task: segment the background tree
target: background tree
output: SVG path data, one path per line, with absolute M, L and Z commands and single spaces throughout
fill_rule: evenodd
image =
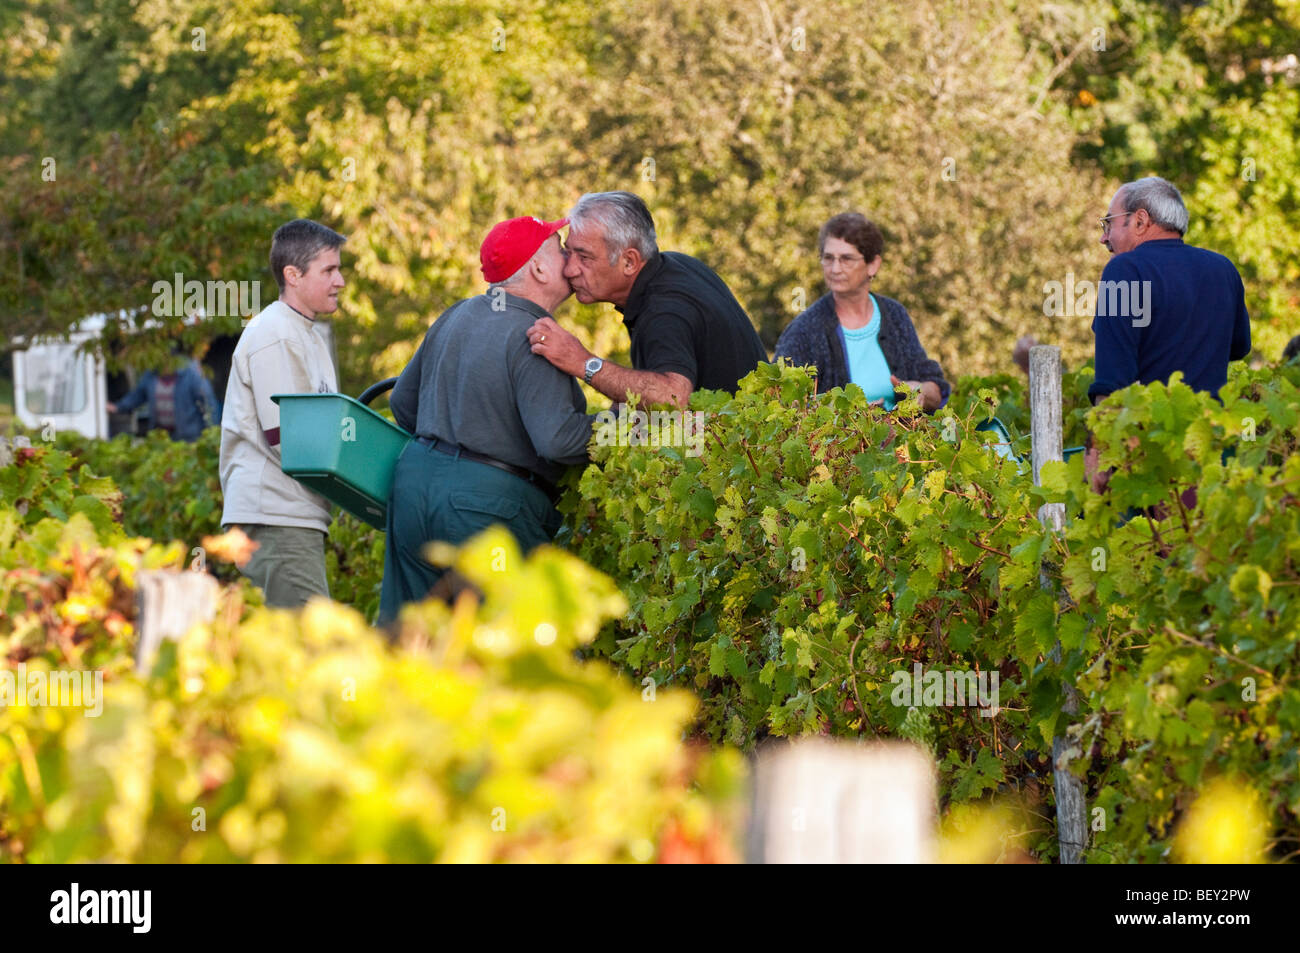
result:
M 1289 337 L 1300 331 L 1300 267 L 1293 250 L 1300 246 L 1300 209 L 1295 182 L 1300 163 L 1295 134 L 1298 123 L 1296 86 L 1300 78 L 1300 8 L 1296 0 L 1214 0 L 1198 5 L 1122 0 L 1109 8 L 1098 7 L 1083 16 L 1102 30 L 1103 49 L 1089 49 L 1070 65 L 1057 91 L 1070 105 L 1080 134 L 1075 161 L 1094 163 L 1117 182 L 1152 174 L 1163 175 L 1181 188 L 1192 215 L 1187 240 L 1230 256 L 1243 275 L 1251 314 L 1255 358 L 1276 360 Z
M 148 305 L 153 282 L 173 276 L 263 281 L 265 302 L 276 293 L 265 262 L 271 231 L 281 220 L 312 216 L 347 234 L 348 285 L 335 324 L 345 391 L 401 370 L 429 322 L 454 300 L 482 289 L 476 247 L 494 220 L 517 214 L 561 215 L 581 192 L 625 187 L 644 195 L 657 217 L 663 246 L 699 255 L 730 281 L 770 348 L 793 314 L 823 292 L 814 244 L 818 226 L 832 213 L 855 207 L 881 222 L 888 242 L 880 290 L 904 301 L 950 376 L 1007 369 L 1011 342 L 1025 331 L 1061 344 L 1070 363 L 1091 354 L 1088 314 L 1044 315 L 1045 282 L 1097 278 L 1106 260 L 1094 224 L 1117 181 L 1153 171 L 1182 185 L 1194 212 L 1191 238 L 1221 250 L 1242 265 L 1261 342 L 1277 349 L 1300 320 L 1295 259 L 1294 77 L 1272 69 L 1296 43 L 1296 3 L 1217 0 L 1194 10 L 1141 0 L 1111 6 L 999 0 L 800 4 L 775 0 L 554 2 L 541 8 L 384 0 L 373 4 L 189 0 L 139 3 L 27 0 L 0 15 L 0 42 L 8 55 L 0 95 L 0 336 L 63 329 L 88 312 Z M 560 314 L 600 353 L 626 358 L 626 335 L 613 308 L 567 305 Z M 114 353 L 143 362 L 157 342 L 132 340 Z M 1255 179 L 1242 177 L 1242 159 L 1254 157 Z M 42 176 L 46 156 L 59 170 L 52 182 Z
M 856 208 L 881 223 L 887 243 L 879 290 L 904 301 L 916 319 L 924 344 L 951 375 L 1006 367 L 1015 336 L 1028 330 L 1063 344 L 1075 360 L 1084 354 L 1086 321 L 1044 314 L 1043 283 L 1103 260 L 1088 244 L 1088 196 L 1103 190 L 1096 173 L 1069 165 L 1075 137 L 1063 109 L 1036 93 L 1049 79 L 1052 59 L 1029 42 L 1012 8 L 998 1 L 961 5 L 923 1 L 855 4 L 679 3 L 664 11 L 650 1 L 607 7 L 600 31 L 609 35 L 614 74 L 630 79 L 581 91 L 591 115 L 592 153 L 610 157 L 610 185 L 622 181 L 650 196 L 668 242 L 707 260 L 733 283 L 770 348 L 789 319 L 823 292 L 815 244 L 818 227 L 833 213 Z

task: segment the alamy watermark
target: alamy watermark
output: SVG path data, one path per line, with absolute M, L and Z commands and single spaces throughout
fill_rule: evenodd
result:
M 1076 281 L 1073 272 L 1068 272 L 1065 282 L 1051 280 L 1044 283 L 1043 290 L 1045 296 L 1043 310 L 1044 316 L 1086 316 L 1098 313 L 1098 308 L 1108 318 L 1131 318 L 1134 327 L 1142 328 L 1150 324 L 1152 307 L 1151 282 L 1147 280 L 1116 281 L 1104 280 L 1095 283 L 1089 280 Z
M 61 925 L 93 925 L 118 924 L 131 926 L 133 932 L 138 934 L 151 932 L 151 889 L 81 889 L 78 882 L 72 882 L 68 890 L 56 890 L 50 894 L 51 907 L 49 917 L 51 923 Z
M 704 411 L 625 411 L 617 416 L 612 410 L 603 410 L 597 414 L 594 428 L 597 446 L 684 447 L 686 456 L 697 457 L 703 452 L 706 415 Z
M 892 673 L 890 680 L 894 686 L 890 698 L 892 704 L 901 707 L 951 707 L 955 706 L 978 707 L 982 717 L 991 717 L 996 714 L 999 706 L 999 674 L 997 670 L 978 672 L 968 670 L 938 669 L 925 670 L 918 661 L 911 672 L 899 670 Z
M 25 663 L 19 663 L 14 671 L 0 668 L 0 707 L 11 707 L 21 703 L 29 707 L 85 707 L 89 717 L 98 717 L 103 711 L 103 672 L 98 670 L 55 670 L 47 672 L 40 669 L 29 671 Z
M 261 281 L 228 281 L 185 279 L 182 273 L 175 273 L 171 281 L 161 280 L 154 282 L 151 289 L 155 297 L 150 309 L 153 317 L 186 317 L 201 312 L 208 317 L 237 316 L 250 319 L 261 311 Z

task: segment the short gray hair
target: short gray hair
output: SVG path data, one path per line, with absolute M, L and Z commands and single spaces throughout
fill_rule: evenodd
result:
M 619 255 L 628 248 L 635 248 L 645 260 L 659 251 L 653 219 L 644 201 L 626 190 L 583 194 L 568 215 L 571 227 L 583 230 L 587 222 L 594 221 L 602 227 L 611 265 L 616 263 Z
M 1140 209 L 1146 210 L 1152 222 L 1157 226 L 1185 235 L 1189 220 L 1189 213 L 1177 188 L 1171 183 L 1161 177 L 1149 176 L 1121 186 L 1122 204 L 1125 213 L 1133 213 Z
M 517 271 L 506 278 L 494 283 L 493 286 L 504 288 L 514 288 L 522 284 L 535 257 L 535 256 L 524 263 Z

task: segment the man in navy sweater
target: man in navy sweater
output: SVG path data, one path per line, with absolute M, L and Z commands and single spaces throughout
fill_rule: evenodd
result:
M 1094 404 L 1130 384 L 1167 381 L 1174 371 L 1181 371 L 1186 385 L 1216 395 L 1226 381 L 1228 361 L 1242 359 L 1251 351 L 1250 328 L 1241 277 L 1232 263 L 1222 255 L 1183 243 L 1189 214 L 1177 188 L 1163 178 L 1147 177 L 1119 187 L 1102 221 L 1101 241 L 1114 256 L 1103 270 L 1092 327 L 1095 335 L 1095 379 L 1088 392 Z M 1088 471 L 1094 490 L 1104 489 L 1106 474 L 1098 472 L 1096 447 L 1087 452 Z

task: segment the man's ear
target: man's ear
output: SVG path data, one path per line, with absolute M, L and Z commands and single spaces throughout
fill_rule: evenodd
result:
M 529 272 L 538 283 L 544 283 L 549 276 L 550 270 L 544 256 L 540 254 L 536 254 L 529 262 Z
M 629 275 L 635 273 L 640 267 L 644 263 L 644 259 L 638 249 L 634 248 L 628 248 L 621 254 L 622 269 L 625 275 Z
M 292 286 L 302 279 L 302 272 L 294 266 L 288 265 L 283 268 L 283 272 L 286 286 Z

